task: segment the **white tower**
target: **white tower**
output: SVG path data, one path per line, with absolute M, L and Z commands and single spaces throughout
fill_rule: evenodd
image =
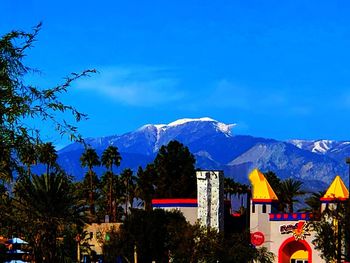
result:
M 223 176 L 223 171 L 213 171 L 205 170 L 196 172 L 197 180 L 197 188 L 198 210 L 198 219 L 201 225 L 222 231 L 224 226 L 224 199 Z

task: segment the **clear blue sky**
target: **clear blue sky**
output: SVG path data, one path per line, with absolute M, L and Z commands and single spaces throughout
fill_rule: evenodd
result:
M 3 34 L 13 29 L 29 30 L 39 22 L 43 21 L 43 27 L 34 48 L 28 54 L 27 62 L 33 67 L 41 69 L 43 74 L 31 79 L 43 87 L 59 83 L 67 73 L 95 67 L 100 73 L 75 84 L 73 90 L 64 99 L 89 115 L 90 120 L 80 125 L 82 135 L 89 137 L 118 134 L 133 130 L 147 123 L 167 123 L 183 117 L 210 117 L 226 123 L 237 123 L 234 133 L 282 139 L 300 138 L 350 140 L 350 1 L 232 1 L 195 1 L 189 0 L 163 1 L 104 1 L 60 1 L 6 0 L 1 2 L 0 33 Z

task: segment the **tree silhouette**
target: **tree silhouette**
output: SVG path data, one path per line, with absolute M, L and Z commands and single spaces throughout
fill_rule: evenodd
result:
M 38 158 L 40 163 L 46 164 L 46 173 L 49 174 L 50 172 L 50 170 L 56 163 L 58 156 L 54 146 L 51 142 L 49 142 L 45 143 L 39 144 L 38 149 Z
M 26 230 L 24 233 L 34 249 L 34 253 L 36 262 L 61 262 L 59 256 L 59 238 L 61 238 L 65 229 L 73 227 L 73 225 L 82 225 L 84 221 L 83 213 L 84 209 L 73 194 L 73 188 L 70 180 L 65 174 L 59 173 L 45 174 L 39 176 L 34 174 L 30 178 L 26 176 L 21 178 L 15 185 L 15 196 L 14 203 L 20 214 L 18 220 L 20 225 Z
M 121 157 L 117 147 L 113 146 L 109 146 L 102 154 L 101 160 L 102 164 L 106 167 L 108 171 L 107 171 L 106 175 L 108 179 L 108 204 L 107 204 L 109 215 L 111 218 L 113 223 L 116 219 L 117 207 L 117 205 L 115 201 L 113 202 L 114 198 L 115 199 L 114 195 L 115 189 L 113 192 L 113 187 L 115 183 L 114 180 L 113 166 L 119 166 L 122 158 Z
M 155 185 L 156 191 L 155 193 L 156 197 L 165 198 L 185 198 L 196 197 L 196 177 L 194 164 L 195 160 L 194 156 L 190 153 L 189 149 L 179 142 L 177 141 L 170 141 L 167 145 L 161 147 L 154 161 L 154 167 L 157 174 Z
M 295 198 L 298 196 L 304 195 L 305 193 L 301 188 L 303 183 L 300 181 L 289 178 L 287 179 L 282 181 L 280 187 L 280 193 L 279 200 L 281 203 L 286 205 L 289 213 L 293 213 L 294 211 L 294 203 L 299 201 Z
M 120 181 L 122 184 L 124 189 L 125 205 L 125 214 L 127 217 L 128 213 L 128 209 L 129 203 L 131 208 L 132 208 L 134 197 L 135 199 L 136 191 L 136 178 L 133 174 L 132 170 L 128 168 L 123 171 L 120 176 Z
M 146 166 L 145 170 L 143 170 L 140 166 L 137 173 L 137 178 L 136 195 L 143 201 L 144 209 L 147 211 L 152 210 L 152 206 L 151 201 L 155 194 L 155 189 L 154 182 L 156 178 L 156 172 L 153 164 L 150 164 Z
M 7 180 L 12 178 L 12 172 L 18 168 L 18 160 L 19 152 L 23 145 L 31 144 L 36 145 L 40 141 L 40 131 L 29 125 L 29 120 L 36 119 L 41 121 L 47 125 L 54 125 L 60 135 L 66 135 L 73 140 L 78 140 L 81 138 L 75 126 L 65 120 L 63 113 L 69 113 L 74 117 L 74 121 L 79 121 L 87 117 L 78 111 L 73 107 L 62 102 L 59 95 L 67 92 L 73 81 L 96 71 L 94 70 L 87 70 L 80 73 L 73 73 L 65 79 L 65 83 L 49 88 L 40 89 L 34 85 L 26 84 L 27 75 L 37 72 L 24 64 L 23 61 L 26 56 L 26 52 L 31 48 L 41 28 L 41 23 L 29 33 L 21 31 L 12 31 L 0 37 L 0 177 Z
M 94 165 L 95 166 L 99 166 L 100 164 L 99 158 L 95 150 L 91 148 L 86 148 L 80 158 L 81 165 L 84 167 L 88 167 L 88 172 L 85 176 L 84 181 L 87 181 L 89 186 L 89 196 L 90 214 L 93 215 L 95 214 L 94 198 L 94 194 L 96 190 L 96 186 L 98 185 L 98 179 L 96 175 L 93 170 Z

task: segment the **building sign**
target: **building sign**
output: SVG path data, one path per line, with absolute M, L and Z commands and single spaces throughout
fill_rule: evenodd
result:
M 263 244 L 265 240 L 264 234 L 261 232 L 253 232 L 255 233 L 251 233 L 251 243 L 255 246 L 259 246 Z
M 282 225 L 280 227 L 280 233 L 283 234 L 293 234 L 293 235 L 297 241 L 305 238 L 310 235 L 310 226 L 308 222 L 302 221 L 300 221 L 294 224 L 284 225 Z

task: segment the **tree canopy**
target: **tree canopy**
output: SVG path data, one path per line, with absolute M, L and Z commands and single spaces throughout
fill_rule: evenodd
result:
M 73 81 L 96 71 L 94 70 L 86 70 L 80 73 L 73 73 L 66 78 L 63 84 L 52 87 L 44 88 L 40 88 L 34 85 L 28 84 L 25 81 L 27 75 L 37 71 L 23 63 L 27 50 L 33 47 L 33 44 L 41 28 L 41 23 L 34 28 L 32 32 L 14 31 L 6 34 L 0 38 L 0 179 L 7 180 L 12 178 L 12 173 L 18 169 L 16 156 L 23 152 L 23 148 L 28 148 L 28 145 L 36 145 L 40 139 L 40 130 L 32 128 L 28 120 L 35 119 L 51 123 L 60 135 L 68 135 L 71 140 L 80 140 L 81 138 L 77 132 L 77 127 L 68 122 L 61 114 L 70 113 L 74 118 L 77 122 L 87 117 L 72 106 L 64 104 L 60 99 L 60 94 L 67 92 Z
M 161 147 L 154 161 L 154 168 L 156 172 L 155 186 L 156 190 L 155 195 L 160 198 L 183 198 L 196 197 L 196 185 L 195 158 L 190 152 L 188 148 L 178 141 L 170 141 L 167 145 Z

